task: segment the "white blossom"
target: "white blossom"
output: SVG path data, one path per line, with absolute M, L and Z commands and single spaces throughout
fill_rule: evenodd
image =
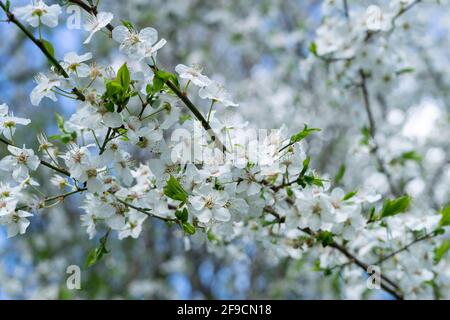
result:
M 19 18 L 24 20 L 28 23 L 33 27 L 37 27 L 41 23 L 46 25 L 52 28 L 58 26 L 58 18 L 62 11 L 60 5 L 56 4 L 48 6 L 44 1 L 40 0 L 32 0 L 31 4 L 25 6 L 17 7 L 13 8 L 13 14 Z
M 91 15 L 89 16 L 87 21 L 84 25 L 84 29 L 90 33 L 88 37 L 84 42 L 84 44 L 89 44 L 94 34 L 99 31 L 103 28 L 105 27 L 111 22 L 113 18 L 113 14 L 109 12 L 105 12 L 101 11 L 103 12 L 98 12 L 96 16 Z

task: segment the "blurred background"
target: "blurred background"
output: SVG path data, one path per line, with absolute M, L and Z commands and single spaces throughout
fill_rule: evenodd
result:
M 389 191 L 385 179 L 368 153 L 360 150 L 361 129 L 367 121 L 358 90 L 337 85 L 336 79 L 328 77 L 330 66 L 315 63 L 309 53 L 309 47 L 324 17 L 324 8 L 334 8 L 337 15 L 343 14 L 342 1 L 288 0 L 202 0 L 102 0 L 99 9 L 115 13 L 114 25 L 121 19 L 131 21 L 137 29 L 152 25 L 168 43 L 158 54 L 158 61 L 171 72 L 177 63 L 203 65 L 205 74 L 224 83 L 240 106 L 240 113 L 256 128 L 276 128 L 284 124 L 296 132 L 306 123 L 323 131 L 304 146 L 313 157 L 315 169 L 324 177 L 333 178 L 344 165 L 348 172 L 340 182 L 348 191 L 360 187 L 387 195 Z M 270 298 L 278 299 L 353 298 L 363 289 L 345 285 L 337 271 L 326 277 L 320 272 L 314 272 L 315 261 L 321 258 L 313 253 L 298 260 L 279 258 L 249 243 L 244 252 L 231 252 L 233 247 L 213 256 L 205 243 L 186 251 L 183 236 L 176 227 L 169 227 L 158 221 L 148 221 L 139 240 L 118 240 L 114 237 L 109 240 L 110 253 L 98 264 L 90 268 L 83 267 L 87 253 L 96 246 L 97 240 L 90 241 L 80 222 L 79 198 L 66 199 L 64 204 L 43 211 L 34 217 L 27 235 L 6 239 L 6 231 L 0 228 L 0 298 L 81 299 L 121 298 L 148 299 L 247 299 Z M 377 88 L 373 94 L 376 106 L 375 114 L 379 122 L 383 157 L 390 163 L 393 177 L 401 189 L 416 198 L 416 204 L 424 209 L 437 208 L 450 199 L 449 130 L 449 40 L 448 5 L 429 1 L 403 19 L 410 24 L 407 36 L 397 39 L 398 50 L 415 67 L 415 74 Z M 55 104 L 46 98 L 38 108 L 31 105 L 29 95 L 34 85 L 33 76 L 49 67 L 41 54 L 14 26 L 1 22 L 0 27 L 0 103 L 7 103 L 17 116 L 33 119 L 34 124 L 18 130 L 16 140 L 31 146 L 37 146 L 36 134 L 44 130 L 49 135 L 56 133 L 54 112 L 69 116 L 76 106 L 70 101 L 61 99 Z M 80 54 L 91 51 L 99 64 L 120 66 L 124 59 L 114 43 L 98 33 L 88 47 L 81 45 L 87 35 L 84 31 L 68 29 L 61 16 L 60 25 L 53 29 L 43 28 L 44 38 L 51 40 L 59 57 L 72 50 Z M 72 264 L 82 266 L 82 290 L 66 289 L 66 267 Z M 404 152 L 412 149 L 421 155 L 421 161 L 389 162 Z M 349 1 L 350 13 L 375 1 Z M 41 191 L 47 194 L 48 176 L 37 177 Z M 12 6 L 24 4 L 28 1 L 11 0 Z M 388 6 L 389 1 L 377 1 L 380 6 Z M 0 156 L 5 156 L 5 148 L 0 147 Z

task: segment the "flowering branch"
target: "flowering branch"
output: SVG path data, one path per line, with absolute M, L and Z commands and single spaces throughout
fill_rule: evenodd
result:
M 39 207 L 45 206 L 46 202 L 51 202 L 57 200 L 60 202 L 64 201 L 66 198 L 76 194 L 81 193 L 88 190 L 86 189 L 88 188 L 78 188 L 78 189 L 62 194 L 57 195 L 48 197 L 40 201 Z M 17 206 L 16 211 L 23 210 L 31 210 L 30 206 L 21 206 L 23 207 L 18 207 Z
M 42 41 L 36 38 L 21 22 L 17 20 L 13 14 L 5 4 L 0 0 L 0 6 L 3 10 L 7 16 L 8 22 L 12 22 L 37 46 L 46 57 L 49 61 L 64 78 L 69 79 L 69 76 L 65 70 L 55 58 Z M 85 101 L 85 96 L 78 88 L 74 87 L 71 92 L 76 95 L 78 100 Z
M 225 146 L 214 132 L 209 123 L 198 109 L 187 96 L 186 93 L 182 92 L 170 79 L 164 81 L 167 85 L 179 98 L 194 115 L 200 122 L 203 127 L 210 136 L 215 143 L 216 147 L 221 151 L 226 152 L 227 150 Z M 69 2 L 79 6 L 84 10 L 89 13 L 95 16 L 97 15 L 97 10 L 95 6 L 90 6 L 82 1 L 80 0 L 69 0 Z M 154 72 L 158 72 L 158 68 L 154 65 L 151 66 L 151 68 Z M 115 28 L 110 24 L 107 25 L 108 30 L 112 31 Z
M 369 265 L 359 259 L 354 255 L 348 251 L 345 247 L 339 244 L 333 240 L 330 244 L 327 244 L 332 248 L 337 250 L 343 254 L 348 258 L 350 263 L 353 263 L 359 267 L 365 272 L 367 272 Z M 381 286 L 384 290 L 388 292 L 401 301 L 403 298 L 403 294 L 399 292 L 399 286 L 388 277 L 381 274 L 382 281 Z M 279 214 L 270 206 L 266 206 L 263 210 L 275 217 L 279 223 L 284 223 L 286 219 Z M 298 229 L 314 238 L 317 238 L 317 234 L 309 228 L 299 228 Z M 392 288 L 388 286 L 385 282 L 387 282 Z
M 64 175 L 70 177 L 70 173 L 67 171 L 61 168 L 59 168 L 44 160 L 40 160 L 40 162 L 42 165 L 47 167 Z M 5 143 L 3 144 L 14 146 L 11 142 L 1 137 L 0 138 L 0 142 Z
M 165 80 L 167 85 L 180 99 L 186 106 L 194 115 L 200 122 L 203 127 L 210 136 L 215 143 L 217 148 L 222 152 L 226 152 L 227 150 L 225 146 L 214 132 L 209 123 L 202 114 L 199 110 L 191 101 L 187 96 L 186 93 L 182 92 L 171 80 Z M 157 67 L 153 65 L 149 67 L 155 72 L 159 71 Z

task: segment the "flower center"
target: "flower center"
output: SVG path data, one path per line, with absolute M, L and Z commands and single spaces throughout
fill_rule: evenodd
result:
M 165 173 L 170 174 L 177 173 L 178 166 L 175 164 L 171 165 L 167 165 L 165 171 Z
M 88 169 L 86 172 L 88 176 L 88 178 L 95 178 L 97 175 L 97 170 L 95 169 Z
M 16 159 L 19 164 L 26 164 L 28 159 L 28 155 L 24 154 L 26 153 L 22 153 L 18 155 Z
M 9 120 L 10 121 L 5 121 L 3 125 L 4 125 L 5 128 L 14 128 L 16 125 L 15 121 Z
M 205 208 L 212 209 L 214 206 L 214 202 L 212 198 L 210 197 L 209 197 L 205 199 Z
M 320 215 L 322 211 L 322 209 L 318 203 L 316 203 L 312 208 L 312 213 L 318 215 Z
M 140 39 L 138 34 L 134 33 L 130 35 L 130 41 L 132 45 L 134 45 L 140 42 Z
M 79 164 L 79 162 L 80 164 L 83 156 L 83 153 L 79 152 L 75 152 L 73 155 L 73 160 L 74 162 Z
M 37 8 L 33 10 L 32 15 L 35 16 L 41 17 L 44 14 L 48 12 L 44 9 L 40 8 Z
M 71 63 L 70 65 L 69 63 L 68 69 L 71 71 L 75 72 L 80 65 L 80 63 Z

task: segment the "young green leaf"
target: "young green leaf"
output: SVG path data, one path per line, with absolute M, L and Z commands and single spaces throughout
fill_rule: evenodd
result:
M 171 175 L 169 179 L 166 184 L 166 185 L 163 189 L 164 194 L 168 197 L 172 199 L 184 202 L 186 202 L 188 198 L 188 194 L 183 188 L 177 179 L 172 176 Z
M 356 195 L 358 191 L 356 190 L 351 192 L 350 192 L 345 195 L 342 199 L 344 201 L 348 200 L 352 198 Z
M 174 74 L 163 70 L 159 70 L 155 72 L 155 77 L 161 79 L 165 83 L 166 81 L 170 81 L 174 83 L 178 88 L 179 86 L 179 84 L 177 76 Z
M 152 94 L 159 93 L 162 89 L 164 86 L 165 81 L 163 79 L 156 76 L 153 79 Z
M 321 131 L 321 129 L 317 128 L 308 128 L 308 127 L 305 123 L 303 130 L 291 136 L 289 143 L 285 146 L 280 149 L 279 152 L 280 152 L 291 146 L 296 143 L 299 142 L 304 139 L 310 135 L 314 132 Z
M 450 224 L 450 205 L 440 210 L 440 213 L 442 216 L 440 220 L 439 225 L 440 227 L 449 226 Z
M 175 212 L 176 218 L 182 222 L 182 223 L 186 223 L 188 220 L 188 212 L 187 208 L 183 208 L 183 210 L 178 210 Z
M 314 132 L 317 132 L 322 130 L 318 128 L 308 128 L 308 127 L 305 123 L 303 130 L 298 133 L 294 135 L 290 138 L 290 142 L 291 144 L 299 142 L 304 139 L 310 135 Z
M 309 52 L 313 54 L 314 56 L 318 56 L 317 49 L 317 44 L 314 42 L 312 42 L 309 47 Z
M 125 90 L 129 88 L 131 82 L 130 73 L 129 71 L 126 63 L 124 63 L 120 68 L 118 71 L 117 76 L 117 80 L 120 84 Z
M 48 41 L 43 39 L 41 40 L 40 40 L 45 48 L 50 54 L 52 56 L 54 56 L 55 51 L 53 45 Z
M 182 224 L 183 229 L 186 233 L 191 235 L 195 234 L 196 230 L 195 227 L 187 222 L 186 222 Z
M 134 31 L 134 28 L 132 24 L 130 24 L 132 23 L 126 20 L 121 20 L 122 25 L 123 25 L 128 28 L 128 29 L 130 32 Z
M 90 252 L 87 257 L 85 263 L 87 267 L 90 267 L 100 261 L 104 255 L 105 254 L 109 253 L 109 251 L 106 247 L 110 231 L 108 231 L 101 239 L 100 237 L 100 242 L 99 246 L 90 251 Z
M 346 170 L 346 167 L 343 163 L 339 168 L 338 172 L 335 177 L 334 180 L 334 184 L 339 184 L 342 180 L 345 174 Z
M 383 218 L 392 216 L 405 212 L 409 207 L 411 202 L 411 198 L 406 195 L 399 198 L 392 200 L 388 199 L 384 201 L 382 209 L 380 213 L 380 218 Z
M 396 75 L 400 75 L 408 73 L 412 73 L 415 72 L 415 68 L 411 67 L 406 67 L 401 69 L 397 71 L 396 70 Z
M 444 256 L 450 249 L 450 241 L 449 239 L 445 239 L 441 244 L 439 247 L 435 248 L 434 253 L 434 263 L 437 264 L 439 263 Z
M 333 239 L 334 234 L 328 231 L 320 231 L 317 236 L 317 240 L 321 243 L 323 247 L 326 247 L 332 244 L 334 240 Z
M 422 156 L 419 154 L 414 150 L 406 152 L 403 153 L 399 156 L 391 160 L 390 163 L 392 165 L 398 164 L 403 166 L 408 161 L 410 161 L 420 163 L 422 160 Z

